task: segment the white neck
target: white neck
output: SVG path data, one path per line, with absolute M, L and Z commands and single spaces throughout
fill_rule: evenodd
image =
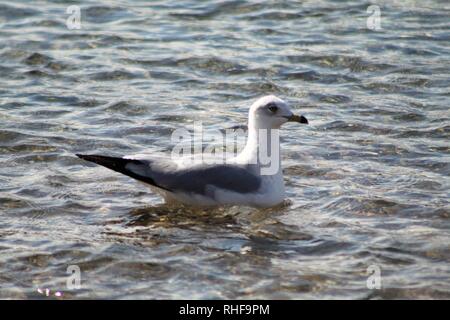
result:
M 281 158 L 279 138 L 279 133 L 278 129 L 272 129 L 256 128 L 258 127 L 253 125 L 252 121 L 249 121 L 247 144 L 239 155 L 238 154 L 237 160 L 241 163 L 255 164 L 259 167 L 261 167 L 262 174 L 270 175 L 281 174 Z

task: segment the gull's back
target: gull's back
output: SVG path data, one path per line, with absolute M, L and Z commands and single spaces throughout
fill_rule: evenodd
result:
M 178 200 L 184 203 L 206 205 L 233 203 L 233 199 L 244 197 L 259 192 L 262 182 L 257 165 L 247 164 L 206 164 L 202 163 L 182 166 L 170 160 L 153 159 L 140 157 L 124 158 L 112 157 L 97 155 L 76 155 L 83 159 L 93 162 L 136 179 L 149 185 L 154 188 L 168 200 Z

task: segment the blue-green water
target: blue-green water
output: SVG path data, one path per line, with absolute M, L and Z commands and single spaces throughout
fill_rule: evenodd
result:
M 45 298 L 38 288 L 62 292 L 62 298 L 278 298 L 287 299 L 322 298 L 366 299 L 450 298 L 449 174 L 450 170 L 450 78 L 450 4 L 446 1 L 148 1 L 55 1 L 0 1 L 0 298 Z M 283 158 L 289 203 L 281 208 L 259 210 L 238 207 L 201 211 L 166 208 L 158 197 L 129 178 L 101 168 L 88 165 L 72 155 L 77 152 L 119 155 L 145 151 L 171 154 L 171 131 L 200 120 L 206 128 L 216 129 L 243 124 L 248 107 L 259 95 L 274 94 L 288 101 L 311 121 L 308 127 L 287 126 L 282 132 Z M 81 6 L 81 29 L 69 30 L 66 25 L 68 5 Z M 81 289 L 70 290 L 66 285 L 68 265 L 78 265 L 81 271 Z M 367 268 L 373 264 L 381 270 L 381 290 L 367 288 Z M 380 5 L 380 31 L 367 28 L 368 8 L 372 4 Z

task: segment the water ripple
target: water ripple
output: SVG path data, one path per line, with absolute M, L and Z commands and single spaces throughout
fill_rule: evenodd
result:
M 383 3 L 380 32 L 366 29 L 367 4 L 348 1 L 267 2 L 186 0 L 174 2 L 89 1 L 81 7 L 81 30 L 66 28 L 66 5 L 56 1 L 33 7 L 26 0 L 0 4 L 0 72 L 3 81 L 0 90 L 0 266 L 1 298 L 42 298 L 36 288 L 43 287 L 63 292 L 63 298 L 299 299 L 336 298 L 387 299 L 450 298 L 449 261 L 450 116 L 448 105 L 448 6 L 436 0 L 406 5 L 399 0 Z M 158 196 L 126 177 L 81 162 L 72 154 L 82 152 L 122 155 L 141 152 L 170 154 L 172 130 L 199 121 L 214 129 L 243 127 L 248 106 L 256 97 L 268 94 L 280 95 L 311 121 L 307 129 L 288 125 L 282 132 L 284 171 L 289 199 L 279 207 L 263 210 L 239 207 L 202 210 L 164 206 Z M 82 270 L 83 288 L 73 291 L 66 290 L 67 265 L 78 265 Z M 367 290 L 367 266 L 376 265 L 382 269 L 382 290 Z

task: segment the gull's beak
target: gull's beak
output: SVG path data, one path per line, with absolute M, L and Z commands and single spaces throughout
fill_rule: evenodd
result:
M 286 117 L 288 120 L 288 122 L 296 122 L 304 124 L 308 124 L 308 120 L 303 116 L 301 116 L 293 114 L 292 116 Z

